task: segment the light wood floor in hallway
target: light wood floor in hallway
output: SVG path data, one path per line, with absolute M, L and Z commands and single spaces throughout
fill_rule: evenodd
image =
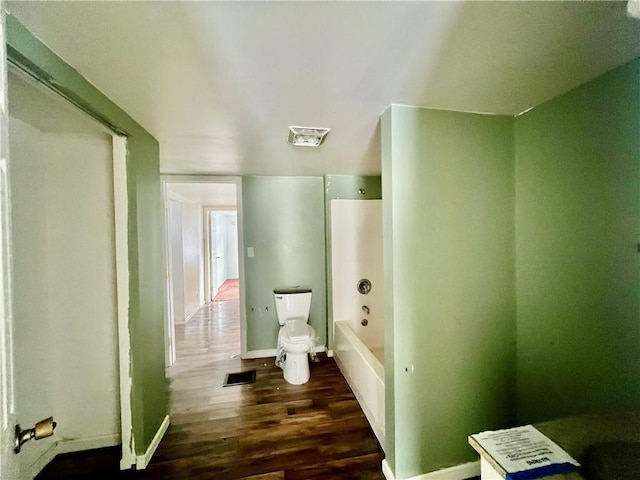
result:
M 332 359 L 322 355 L 320 363 L 311 365 L 311 380 L 301 387 L 285 383 L 281 370 L 274 366 L 273 358 L 241 361 L 238 301 L 211 303 L 201 309 L 186 326 L 177 327 L 177 363 L 168 370 L 171 425 L 146 471 L 117 472 L 117 449 L 104 449 L 94 455 L 72 454 L 61 456 L 40 475 L 38 479 L 65 478 L 241 479 L 265 480 L 276 479 L 292 480 L 305 479 L 384 479 L 380 466 L 384 455 L 356 400 Z M 226 373 L 257 369 L 256 383 L 222 388 Z

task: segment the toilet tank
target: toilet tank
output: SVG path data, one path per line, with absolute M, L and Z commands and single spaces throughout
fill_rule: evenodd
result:
M 312 290 L 298 287 L 293 288 L 277 289 L 274 290 L 274 297 L 278 321 L 280 325 L 285 325 L 286 321 L 292 319 L 303 319 L 308 322 L 312 294 Z

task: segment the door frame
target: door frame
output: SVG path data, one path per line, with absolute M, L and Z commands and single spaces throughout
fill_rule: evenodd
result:
M 169 196 L 168 183 L 199 183 L 222 184 L 234 184 L 236 188 L 236 208 L 229 206 L 228 210 L 235 210 L 237 217 L 238 252 L 239 292 L 239 305 L 241 348 L 241 358 L 246 358 L 247 351 L 245 289 L 244 258 L 242 199 L 242 176 L 193 175 L 163 174 L 161 177 L 164 209 L 166 218 L 168 214 L 168 204 Z M 208 304 L 207 296 L 210 289 L 209 281 L 209 255 L 207 246 L 209 239 L 207 215 L 207 209 L 225 211 L 225 207 L 213 207 L 205 205 L 203 209 L 203 237 L 202 242 L 204 253 L 203 259 L 204 269 L 204 278 L 205 300 Z M 175 356 L 171 359 L 170 351 L 175 352 L 175 333 L 173 329 L 170 306 L 172 299 L 168 297 L 165 312 L 166 310 L 165 326 L 166 366 L 172 366 L 175 362 Z M 170 292 L 172 287 L 171 282 L 169 255 L 165 255 L 166 278 L 166 291 Z M 165 252 L 169 251 L 167 222 L 165 220 L 165 231 L 164 240 L 166 244 Z
M 236 218 L 237 216 L 237 208 L 233 206 L 208 207 L 204 206 L 204 225 L 206 225 L 204 242 L 205 256 L 205 285 L 206 303 L 211 303 L 216 292 L 214 293 L 215 288 L 212 284 L 212 278 L 213 276 L 211 270 L 213 269 L 214 261 L 211 255 L 213 240 L 210 235 L 211 229 L 212 218 L 211 214 L 217 212 L 236 212 Z M 238 232 L 238 223 L 236 223 L 236 234 L 239 235 Z M 238 268 L 239 266 L 239 259 L 238 257 Z
M 132 417 L 131 400 L 132 380 L 130 370 L 131 360 L 129 326 L 129 256 L 128 223 L 129 211 L 127 181 L 127 137 L 116 131 L 81 109 L 77 109 L 85 116 L 87 121 L 97 126 L 112 138 L 112 147 L 114 226 L 114 245 L 117 337 L 118 349 L 114 359 L 118 361 L 119 389 L 117 397 L 120 409 L 120 434 L 121 449 L 120 469 L 128 469 L 136 463 L 135 445 L 132 436 Z M 0 312 L 3 318 L 0 334 L 2 341 L 2 383 L 4 384 L 8 373 L 12 379 L 13 348 L 12 343 L 12 319 L 11 314 L 13 299 L 11 288 L 12 277 L 10 219 L 4 217 L 10 214 L 10 187 L 8 183 L 8 124 L 2 126 L 0 176 L 0 229 L 1 235 L 0 256 L 4 259 L 1 263 Z M 41 89 L 50 95 L 77 108 L 74 103 L 36 78 L 23 71 L 19 65 L 11 62 L 11 69 L 35 88 Z M 7 86 L 8 63 L 5 55 L 2 64 L 2 79 L 5 103 L 2 109 L 2 122 L 8 122 Z M 36 462 L 45 465 L 59 453 L 65 451 L 57 443 Z M 2 398 L 3 403 L 12 411 L 11 416 L 15 418 L 15 393 L 12 386 L 10 397 Z M 3 430 L 2 438 L 4 451 L 6 436 Z M 3 414 L 2 425 L 4 431 L 6 419 Z M 12 428 L 20 419 L 14 418 Z M 7 45 L 2 41 L 3 50 Z M 2 24 L 4 28 L 4 9 Z
M 116 297 L 118 330 L 120 401 L 120 409 L 122 452 L 120 466 L 121 470 L 130 469 L 137 461 L 132 433 L 133 428 L 132 421 L 131 396 L 132 386 L 131 367 L 131 352 L 129 322 L 130 285 L 129 278 L 129 237 L 128 228 L 129 208 L 127 178 L 127 137 L 113 134 L 113 158 L 114 210 L 116 277 Z
M 130 426 L 123 430 L 123 436 L 130 432 L 130 442 L 123 442 L 123 461 L 120 468 L 131 468 L 133 464 L 140 470 L 147 466 L 169 424 L 164 365 L 156 361 L 158 349 L 164 348 L 161 337 L 153 336 L 148 343 L 140 330 L 148 326 L 153 317 L 162 318 L 160 295 L 166 296 L 163 281 L 156 276 L 149 277 L 162 262 L 163 241 L 159 173 L 159 141 L 119 106 L 106 96 L 69 64 L 57 55 L 6 10 L 6 3 L 1 0 L 4 39 L 0 56 L 3 72 L 7 64 L 13 65 L 74 105 L 116 134 L 126 137 L 127 210 L 119 212 L 127 217 L 127 270 L 131 268 L 127 288 L 131 296 L 127 306 L 128 321 L 125 329 L 129 347 L 120 358 L 128 358 L 126 365 L 120 364 L 121 372 L 126 372 L 120 380 L 131 385 L 131 395 L 122 402 L 121 409 L 133 412 Z M 156 216 L 151 222 L 144 219 L 146 215 Z M 0 95 L 6 95 L 6 77 L 3 90 Z M 155 199 L 148 195 L 153 191 Z M 145 234 L 154 231 L 153 236 Z M 127 463 L 133 457 L 136 461 Z
M 17 480 L 20 476 L 18 459 L 13 450 L 12 440 L 16 423 L 15 408 L 13 338 L 13 331 L 11 273 L 11 230 L 8 167 L 9 163 L 8 108 L 8 96 L 7 63 L 5 29 L 6 6 L 4 0 L 0 0 L 0 403 L 0 478 L 11 480 Z

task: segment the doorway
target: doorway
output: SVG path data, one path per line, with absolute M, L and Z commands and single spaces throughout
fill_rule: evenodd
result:
M 120 409 L 119 313 L 122 301 L 118 287 L 120 241 L 116 231 L 116 198 L 123 185 L 118 162 L 125 159 L 123 140 L 61 98 L 12 68 L 8 76 L 9 120 L 9 139 L 12 162 L 10 171 L 13 260 L 13 303 L 14 311 L 13 348 L 16 367 L 14 380 L 16 416 L 25 427 L 52 415 L 57 425 L 53 436 L 26 444 L 19 456 L 20 478 L 32 478 L 58 454 L 123 444 L 122 435 L 122 415 L 128 412 Z
M 240 177 L 223 177 L 166 175 L 162 177 L 165 196 L 167 227 L 166 231 L 168 276 L 167 327 L 167 347 L 166 364 L 171 367 L 176 361 L 177 341 L 185 341 L 185 332 L 189 333 L 191 341 L 193 335 L 221 335 L 220 321 L 215 329 L 210 324 L 225 315 L 224 329 L 231 328 L 237 333 L 231 338 L 238 338 L 234 354 L 242 356 L 246 353 L 246 331 L 245 327 L 242 228 L 241 182 Z M 228 321 L 229 313 L 236 319 L 233 323 Z M 200 327 L 188 326 L 189 322 L 197 323 Z M 223 308 L 221 302 L 227 302 Z
M 239 273 L 238 250 L 237 219 L 237 210 L 221 210 L 205 209 L 209 236 L 208 246 L 209 284 L 207 301 L 239 301 Z

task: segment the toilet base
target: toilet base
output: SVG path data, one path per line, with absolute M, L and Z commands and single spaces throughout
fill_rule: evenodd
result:
M 289 384 L 300 385 L 308 382 L 310 376 L 308 356 L 307 353 L 292 353 L 286 352 L 286 359 L 284 363 L 284 378 Z

